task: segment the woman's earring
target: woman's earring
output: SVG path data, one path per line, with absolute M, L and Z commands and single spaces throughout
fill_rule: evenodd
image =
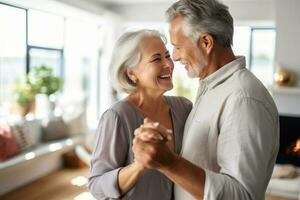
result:
M 134 84 L 138 83 L 137 82 L 137 79 L 132 70 L 128 70 L 130 71 L 127 71 L 127 76 L 130 81 Z
M 137 79 L 135 78 L 133 78 L 132 81 L 135 85 L 137 81 Z

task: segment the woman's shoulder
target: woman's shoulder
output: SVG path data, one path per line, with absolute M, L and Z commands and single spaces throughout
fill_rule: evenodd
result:
M 134 132 L 134 131 L 139 125 L 143 123 L 143 116 L 139 113 L 137 111 L 130 103 L 124 100 L 121 100 L 116 102 L 107 109 L 101 116 L 99 124 L 111 124 L 111 126 L 116 127 L 123 127 L 129 135 Z
M 193 103 L 188 99 L 184 97 L 180 96 L 165 96 L 168 102 L 172 109 L 183 109 L 188 111 L 188 112 L 192 109 Z
M 127 116 L 128 118 L 128 115 L 133 114 L 134 114 L 134 109 L 132 109 L 132 106 L 127 102 L 125 101 L 127 100 L 120 100 L 118 101 L 117 101 L 110 106 L 105 112 L 106 113 L 113 113 L 119 116 L 120 117 Z
M 110 106 L 107 110 L 105 110 L 101 116 L 99 124 L 114 124 L 114 126 L 118 126 L 119 123 L 123 124 L 123 126 L 127 126 L 131 124 L 135 124 L 137 120 L 138 121 L 136 112 L 131 106 L 129 103 L 123 100 L 119 100 L 121 101 L 117 101 Z

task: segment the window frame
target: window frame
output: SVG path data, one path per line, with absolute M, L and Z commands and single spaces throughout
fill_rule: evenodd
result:
M 62 59 L 61 58 L 60 67 L 60 74 L 62 78 L 64 75 L 64 48 L 59 49 L 55 48 L 51 48 L 42 46 L 39 46 L 29 45 L 29 36 L 28 15 L 28 11 L 29 9 L 22 7 L 0 2 L 0 4 L 7 6 L 13 7 L 19 9 L 21 9 L 25 11 L 25 31 L 26 37 L 25 35 L 26 48 L 25 63 L 26 61 L 25 67 L 26 65 L 26 74 L 28 74 L 30 70 L 30 57 L 29 53 L 30 49 L 40 49 L 54 51 L 59 51 Z
M 60 49 L 54 48 L 50 48 L 46 47 L 36 46 L 28 45 L 26 50 L 26 52 L 27 50 L 26 55 L 28 55 L 27 65 L 28 64 L 26 67 L 26 73 L 29 73 L 30 69 L 31 58 L 30 57 L 30 53 L 29 53 L 31 49 L 35 49 L 42 50 L 59 52 L 61 58 L 60 62 L 60 66 L 59 75 L 62 79 L 64 76 L 64 48 Z

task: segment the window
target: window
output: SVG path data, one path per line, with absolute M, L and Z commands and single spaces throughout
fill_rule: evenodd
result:
M 88 117 L 87 122 L 90 127 L 96 126 L 99 115 L 99 70 L 99 57 L 101 53 L 99 47 L 99 40 L 101 40 L 101 37 L 99 37 L 99 33 L 100 29 L 97 25 L 83 22 L 71 19 L 66 21 L 66 27 L 65 66 L 65 80 L 64 89 L 65 93 L 71 95 L 75 95 L 77 99 L 83 98 L 86 100 Z
M 0 115 L 8 114 L 11 104 L 11 100 L 13 97 L 14 84 L 16 80 L 19 80 L 23 78 L 26 72 L 26 10 L 0 4 Z
M 29 70 L 36 66 L 44 65 L 52 68 L 55 75 L 63 76 L 63 57 L 64 35 L 64 18 L 62 17 L 47 13 L 34 10 L 28 10 L 28 53 L 29 57 L 28 58 Z
M 259 79 L 265 84 L 269 85 L 272 84 L 272 78 L 274 66 L 273 60 L 274 62 L 275 40 L 275 30 L 273 29 L 257 28 L 252 28 L 251 31 L 251 40 L 250 63 L 250 69 L 257 77 Z
M 47 13 L 34 10 L 29 10 L 28 13 L 28 42 L 30 46 L 36 46 L 53 48 L 62 49 L 64 41 L 63 42 L 64 36 L 64 18 L 62 17 Z
M 246 56 L 246 67 L 249 68 L 249 64 L 250 46 L 251 28 L 248 26 L 238 26 L 234 28 L 233 45 L 233 50 L 235 54 L 236 55 Z
M 51 67 L 53 70 L 53 74 L 57 76 L 62 76 L 63 74 L 62 65 L 63 55 L 62 50 L 56 49 L 39 48 L 35 47 L 31 47 L 30 49 L 29 47 L 29 65 L 30 71 L 33 67 L 38 66 L 42 66 L 42 65 Z
M 70 99 L 77 101 L 81 101 L 80 97 L 84 97 L 87 107 L 89 127 L 96 127 L 100 111 L 100 63 L 100 59 L 102 51 L 102 39 L 104 34 L 102 28 L 98 26 L 101 21 L 91 18 L 91 20 L 85 19 L 83 21 L 64 17 L 42 11 L 24 9 L 0 3 L 0 116 L 9 116 L 14 96 L 14 87 L 16 80 L 24 79 L 26 74 L 34 67 L 44 65 L 52 68 L 55 76 L 61 76 L 64 84 L 64 93 L 63 98 Z
M 233 40 L 233 49 L 236 55 L 242 55 L 246 56 L 246 61 L 248 69 L 261 81 L 266 85 L 272 84 L 272 78 L 274 66 L 273 62 L 274 58 L 275 44 L 275 40 L 276 32 L 274 28 L 255 28 L 247 26 L 239 26 L 235 28 L 235 32 Z

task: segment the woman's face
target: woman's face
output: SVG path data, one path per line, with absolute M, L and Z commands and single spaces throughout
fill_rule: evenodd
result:
M 141 58 L 139 64 L 134 68 L 133 68 L 132 72 L 136 79 L 137 91 L 143 91 L 150 92 L 150 94 L 157 93 L 163 93 L 173 88 L 172 77 L 173 70 L 174 64 L 170 56 L 169 52 L 166 48 L 165 45 L 161 39 L 156 37 L 150 37 L 143 40 L 140 45 Z

